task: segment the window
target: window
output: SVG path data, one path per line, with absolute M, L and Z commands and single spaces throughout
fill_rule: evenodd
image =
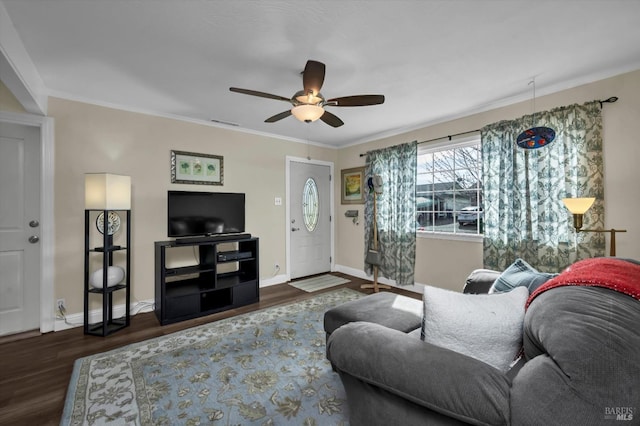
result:
M 478 235 L 482 233 L 483 216 L 482 205 L 482 171 L 480 138 L 479 135 L 460 143 L 426 147 L 419 147 L 417 162 L 416 204 L 416 224 L 418 232 L 452 234 Z
M 315 229 L 318 222 L 319 214 L 319 198 L 317 184 L 312 178 L 308 178 L 304 186 L 302 199 L 303 215 L 303 219 L 306 227 L 309 232 L 313 232 Z

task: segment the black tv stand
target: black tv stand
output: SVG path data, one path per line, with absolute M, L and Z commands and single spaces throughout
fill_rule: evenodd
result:
M 209 237 L 186 238 L 180 240 L 155 242 L 155 314 L 162 325 L 178 322 L 253 303 L 259 302 L 259 240 L 248 234 L 235 234 Z M 198 256 L 194 257 L 192 265 L 171 266 L 172 255 L 178 255 L 185 252 L 184 247 L 190 246 L 197 250 Z
M 175 243 L 180 245 L 187 244 L 189 245 L 206 242 L 217 242 L 243 240 L 252 238 L 251 234 L 247 233 L 240 234 L 235 234 L 213 235 L 209 235 L 193 237 L 189 237 L 179 238 L 175 240 Z

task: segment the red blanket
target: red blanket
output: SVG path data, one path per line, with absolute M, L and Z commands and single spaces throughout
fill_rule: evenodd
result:
M 640 301 L 640 265 L 620 259 L 612 258 L 594 258 L 579 261 L 568 267 L 560 274 L 556 277 L 548 281 L 533 292 L 527 300 L 526 307 L 530 305 L 534 298 L 543 292 L 556 287 L 571 285 L 605 287 L 629 295 Z

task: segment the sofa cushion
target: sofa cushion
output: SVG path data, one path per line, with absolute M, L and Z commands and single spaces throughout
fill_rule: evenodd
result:
M 464 294 L 425 285 L 424 294 L 424 310 L 421 336 L 422 340 L 478 359 L 502 371 L 507 371 L 521 348 L 525 301 L 529 294 L 526 288 L 520 287 L 507 293 L 488 295 Z
M 420 300 L 388 292 L 379 292 L 342 304 L 327 311 L 324 316 L 324 329 L 327 334 L 331 334 L 338 328 L 350 322 L 363 321 L 377 323 L 406 333 L 420 328 L 423 307 Z
M 549 273 L 539 272 L 525 261 L 518 258 L 497 278 L 489 290 L 489 293 L 507 292 L 512 290 L 517 287 L 522 286 L 526 287 L 530 294 L 545 282 L 558 275 Z
M 330 336 L 327 346 L 328 358 L 340 374 L 347 394 L 351 425 L 439 425 L 468 424 L 479 425 L 508 425 L 510 416 L 509 397 L 510 382 L 506 375 L 487 364 L 465 355 L 415 339 L 403 333 L 373 323 L 355 322 L 339 328 Z M 450 418 L 437 416 L 421 407 L 425 407 Z

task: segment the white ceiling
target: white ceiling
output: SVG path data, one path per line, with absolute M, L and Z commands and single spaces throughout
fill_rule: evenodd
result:
M 50 95 L 187 119 L 235 123 L 239 128 L 285 138 L 342 147 L 427 125 L 533 97 L 530 81 L 535 78 L 537 96 L 640 68 L 640 0 L 528 0 L 327 1 L 161 0 L 3 0 L 6 10 Z M 290 107 L 288 103 L 229 92 L 230 85 L 290 97 L 303 86 L 300 74 L 308 58 L 326 63 L 327 71 L 322 93 L 328 98 L 362 94 L 385 94 L 386 100 L 382 106 L 327 108 L 346 123 L 335 129 L 319 121 L 307 125 L 291 117 L 270 125 L 263 120 Z

